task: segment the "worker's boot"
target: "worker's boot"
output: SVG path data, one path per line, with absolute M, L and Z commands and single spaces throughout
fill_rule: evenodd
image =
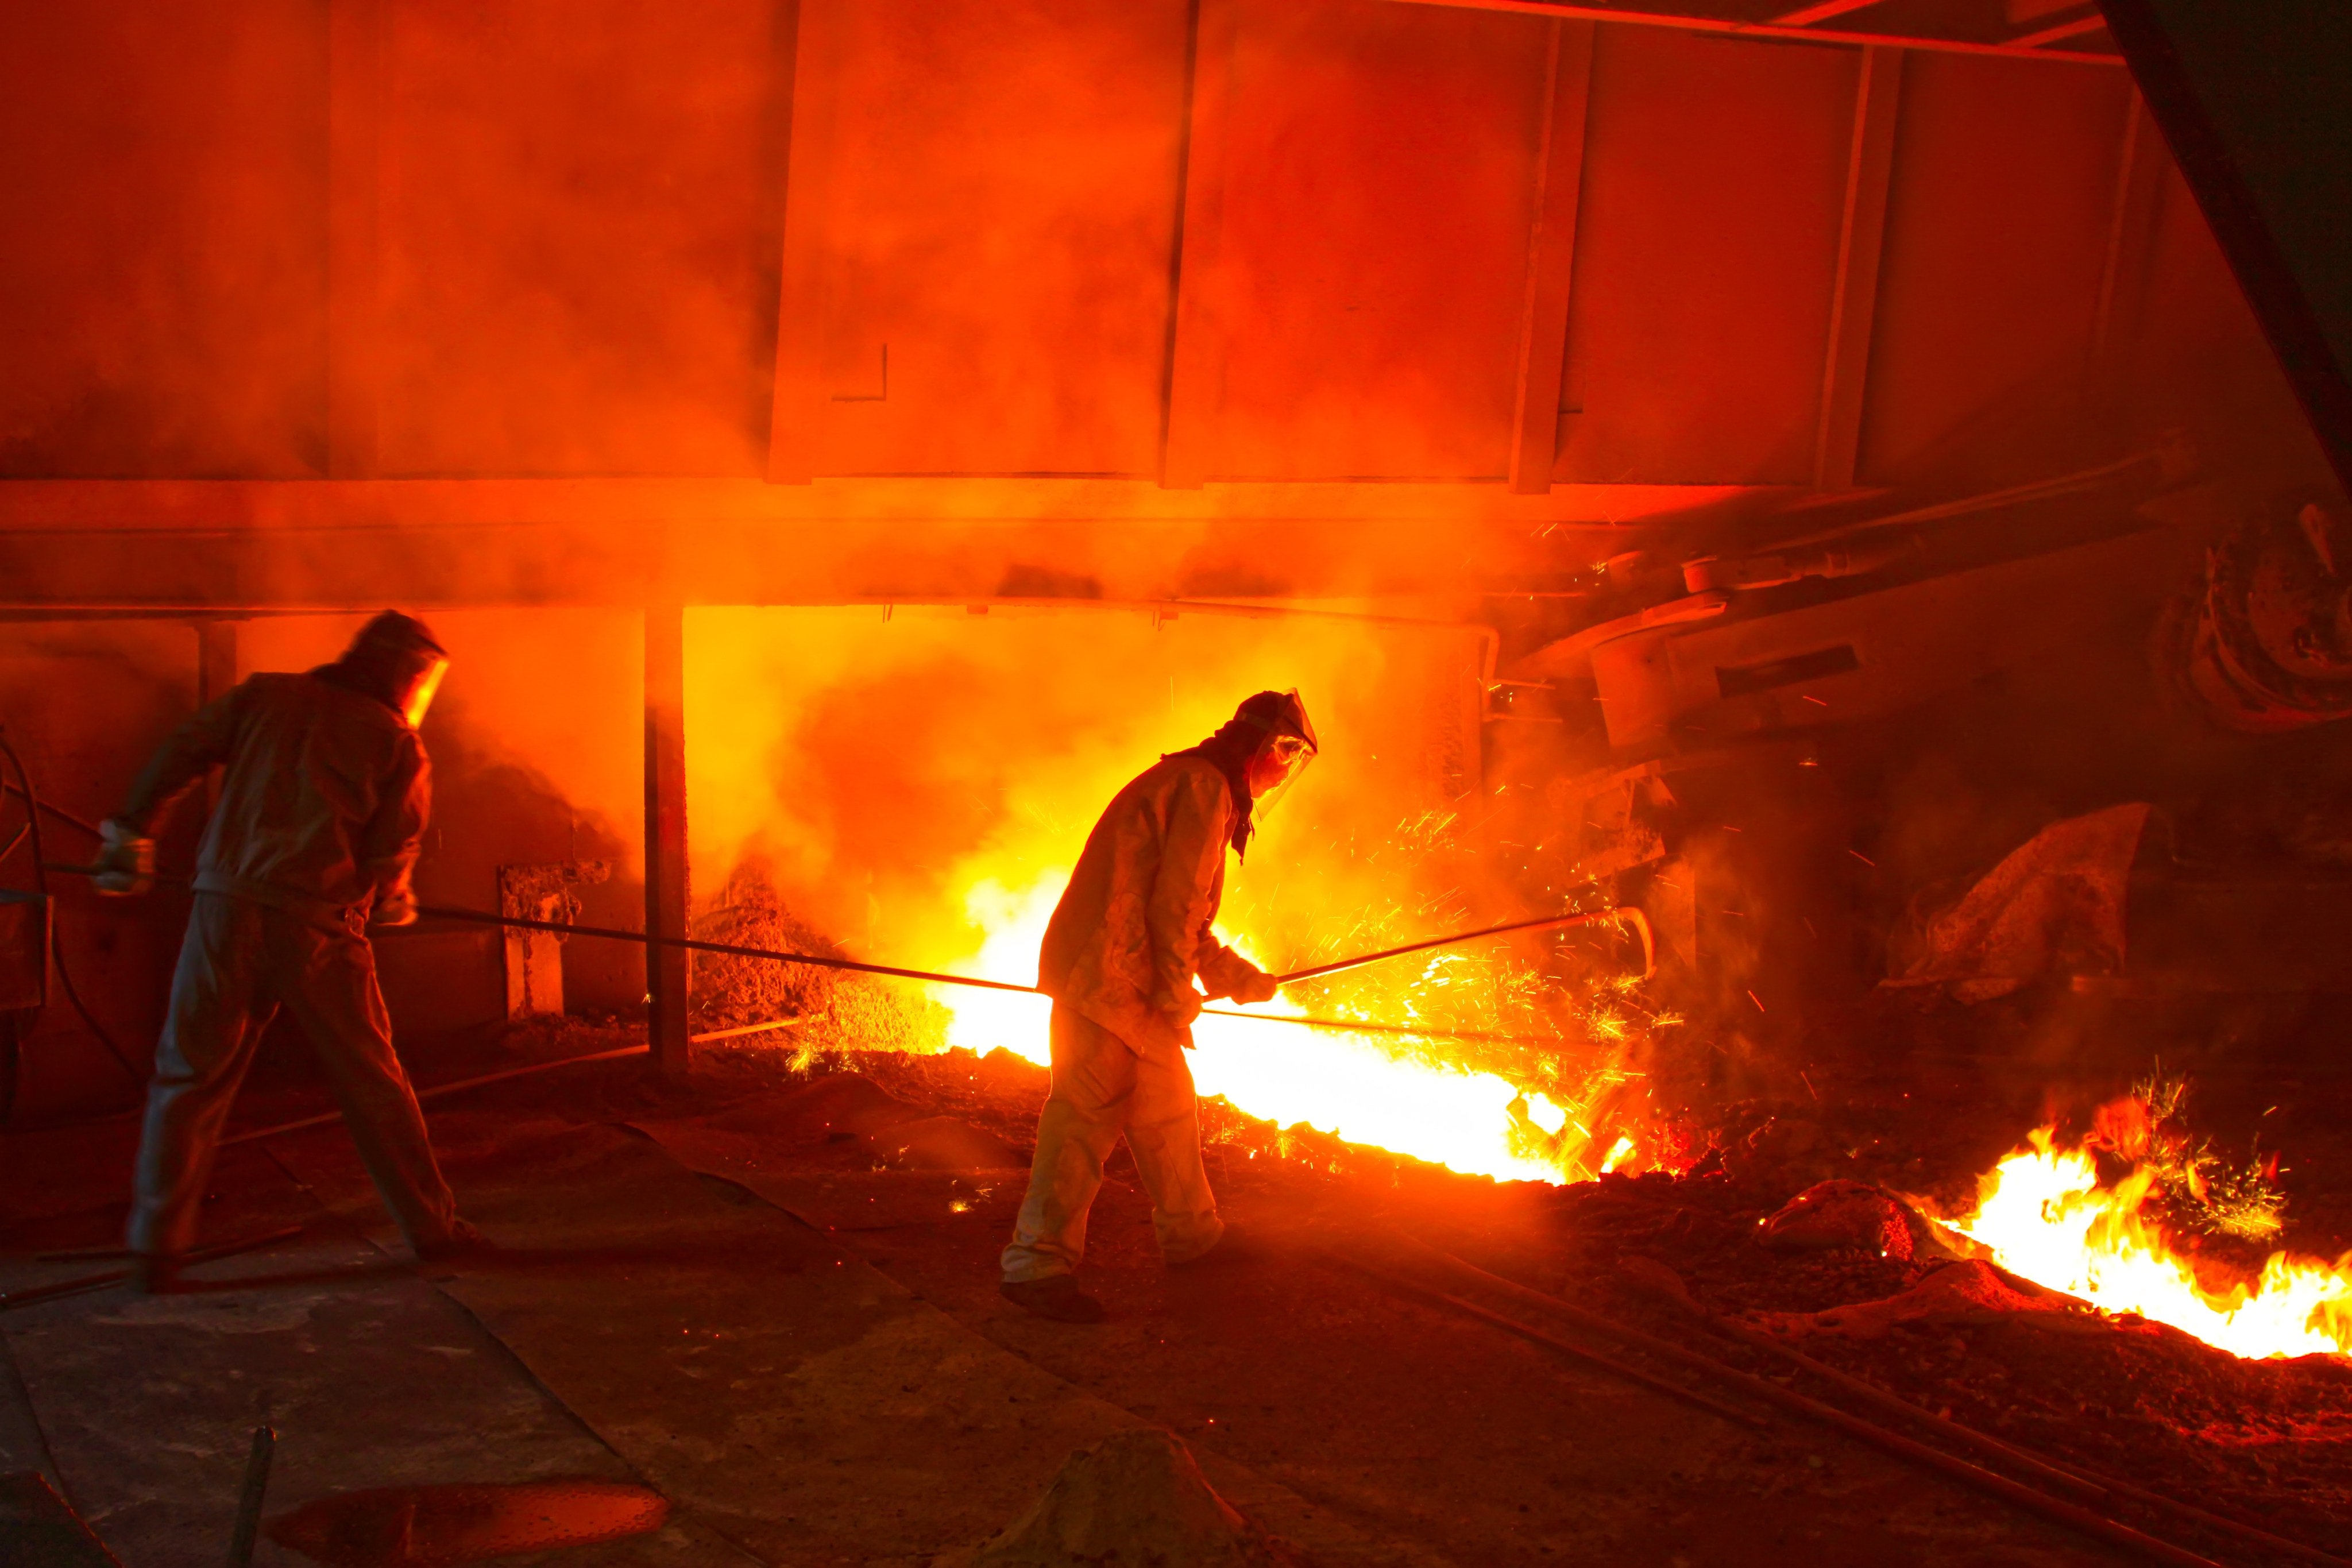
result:
M 184 1259 L 176 1256 L 153 1254 L 134 1254 L 131 1260 L 130 1282 L 133 1290 L 143 1295 L 157 1295 L 180 1292 L 184 1288 L 182 1279 Z
M 1032 1313 L 1056 1321 L 1074 1323 L 1097 1323 L 1105 1321 L 1107 1313 L 1100 1301 L 1082 1291 L 1072 1276 L 1059 1275 L 1030 1281 L 1003 1281 L 1000 1286 L 1001 1295 Z

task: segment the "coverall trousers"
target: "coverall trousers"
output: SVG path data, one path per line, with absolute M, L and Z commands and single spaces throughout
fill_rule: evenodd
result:
M 1208 1184 L 1201 1151 L 1194 1083 L 1181 1051 L 1146 1058 L 1077 1011 L 1056 1003 L 1050 1016 L 1051 1084 L 1040 1121 L 1030 1184 L 1001 1266 L 1006 1281 L 1026 1281 L 1075 1272 L 1084 1255 L 1088 1212 L 1102 1182 L 1104 1162 L 1123 1133 L 1153 1208 L 1154 1227 L 1163 1257 L 1171 1262 L 1186 1262 L 1209 1251 L 1224 1232 Z
M 225 1122 L 266 1026 L 282 1005 L 307 1034 L 363 1162 L 384 1202 L 411 1246 L 446 1240 L 455 1217 L 455 1202 L 431 1152 L 421 1110 L 394 1048 L 371 946 L 358 931 L 330 929 L 305 916 L 240 898 L 199 892 L 180 953 L 145 1112 L 126 1242 L 134 1254 L 177 1257 L 194 1248 L 203 1199 Z

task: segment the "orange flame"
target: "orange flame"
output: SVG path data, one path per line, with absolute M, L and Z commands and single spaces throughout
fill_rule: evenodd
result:
M 1976 1212 L 1947 1225 L 1989 1248 L 2000 1267 L 2046 1287 L 2075 1296 L 2108 1312 L 2134 1314 L 2172 1326 L 2221 1350 L 2248 1359 L 2352 1352 L 2352 1253 L 2334 1264 L 2282 1251 L 2271 1253 L 2256 1275 L 2215 1284 L 2141 1212 L 2157 1175 L 2144 1163 L 2111 1188 L 2100 1186 L 2094 1160 L 2086 1149 L 2060 1150 L 2047 1126 L 2032 1133 L 2031 1147 L 2006 1157 L 1984 1179 Z
M 1557 1134 L 1569 1124 L 1569 1112 L 1540 1092 L 1526 1092 L 1496 1074 L 1426 1064 L 1402 1058 L 1372 1037 L 1207 1016 L 1195 1023 L 1192 1067 L 1201 1095 L 1225 1098 L 1244 1113 L 1285 1126 L 1305 1123 L 1352 1143 L 1370 1145 L 1498 1180 L 1564 1181 L 1563 1163 L 1527 1151 L 1514 1134 L 1513 1102 L 1546 1133 Z M 963 967 L 980 977 L 1031 983 L 1045 929 L 1068 874 L 1055 870 L 1017 894 L 994 882 L 980 882 L 967 897 L 967 913 L 989 932 L 982 951 Z M 1047 1058 L 1045 998 L 939 988 L 934 995 L 952 1015 L 947 1043 L 983 1052 L 1001 1047 L 1044 1066 Z M 1298 1016 L 1304 1009 L 1283 997 L 1261 1010 Z M 1622 1138 L 1611 1162 L 1622 1166 L 1633 1149 Z
M 976 617 L 962 607 L 692 611 L 688 762 L 698 885 L 721 888 L 739 865 L 758 865 L 796 915 L 864 955 L 1026 985 L 1034 982 L 1043 931 L 1096 813 L 1145 764 L 1213 731 L 1253 689 L 1306 689 L 1327 741 L 1307 787 L 1286 797 L 1229 882 L 1219 936 L 1261 956 L 1336 955 L 1433 933 L 1487 891 L 1483 870 L 1433 849 L 1437 826 L 1476 800 L 1483 636 L 1469 626 L 1375 625 L 1348 618 L 1340 605 L 1277 619 L 1120 610 L 995 610 Z M 1570 1022 L 1557 1052 L 1447 1051 L 1437 1042 L 1206 1017 L 1196 1026 L 1192 1068 L 1202 1094 L 1225 1097 L 1243 1113 L 1498 1178 L 1555 1182 L 1592 1173 L 1621 1129 L 1583 1115 L 1584 1085 L 1563 1058 L 1620 1054 L 1627 1026 L 1612 1016 Z M 1408 1026 L 1510 1009 L 1538 1022 L 1539 977 L 1489 949 L 1388 968 L 1253 1012 L 1314 1010 Z M 1046 1004 L 1039 997 L 940 989 L 951 1045 L 1046 1059 Z M 1618 1171 L 1640 1167 L 1630 1149 L 1609 1156 Z

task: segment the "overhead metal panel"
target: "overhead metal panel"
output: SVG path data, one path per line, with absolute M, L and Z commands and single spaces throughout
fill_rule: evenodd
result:
M 2340 480 L 2352 489 L 2352 10 L 2333 0 L 2100 0 L 2111 30 Z

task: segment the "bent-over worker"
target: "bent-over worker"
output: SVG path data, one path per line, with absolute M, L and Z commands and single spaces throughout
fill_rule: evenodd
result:
M 281 1005 L 304 1029 L 378 1192 L 419 1258 L 446 1257 L 482 1243 L 461 1217 L 432 1153 L 420 1108 L 394 1047 L 367 930 L 415 922 L 410 878 L 429 809 L 429 763 L 416 730 L 446 668 L 446 654 L 422 622 L 389 610 L 371 619 L 339 660 L 303 674 L 257 673 L 196 714 L 159 748 L 105 829 L 96 883 L 103 893 L 143 893 L 153 884 L 153 823 L 170 802 L 217 763 L 226 771 L 200 847 L 194 899 L 149 1089 L 126 1237 L 140 1289 L 170 1289 L 196 1239 L 199 1210 L 224 1125 L 264 1029 Z
M 1194 1085 L 1184 1054 L 1204 1001 L 1230 996 L 1244 1003 L 1271 1000 L 1277 983 L 1218 941 L 1211 929 L 1222 899 L 1226 848 L 1244 853 L 1253 830 L 1253 803 L 1278 792 L 1311 760 L 1318 744 L 1297 691 L 1253 695 L 1211 739 L 1165 757 L 1119 791 L 1092 831 L 1047 930 L 1041 954 L 1039 988 L 1052 997 L 1050 1093 L 1041 1115 L 1031 1178 L 1012 1242 L 1002 1254 L 1003 1294 L 1032 1312 L 1064 1321 L 1100 1321 L 1104 1309 L 1076 1285 L 1089 1208 L 1101 1184 L 1104 1161 L 1123 1133 L 1153 1207 L 1154 1228 L 1164 1260 L 1177 1266 L 1202 1259 L 1225 1234 L 1208 1184 L 1200 1145 Z

